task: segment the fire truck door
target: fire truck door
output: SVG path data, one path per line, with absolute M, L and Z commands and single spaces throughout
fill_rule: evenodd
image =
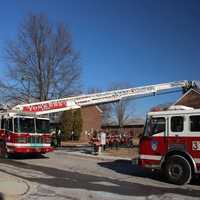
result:
M 185 132 L 186 126 L 186 122 L 185 124 L 186 117 L 184 116 L 171 116 L 169 120 L 170 121 L 169 126 L 169 136 L 167 140 L 168 140 L 168 151 L 175 150 L 177 150 L 186 151 L 188 144 L 188 140 L 186 140 L 186 137 L 183 137 Z
M 145 162 L 147 164 L 152 164 L 150 165 L 156 164 L 160 165 L 159 164 L 162 158 L 162 157 L 166 151 L 167 145 L 166 135 L 167 133 L 167 127 L 168 122 L 167 118 L 163 117 L 154 117 L 150 119 L 148 124 L 146 128 L 146 135 L 145 137 L 141 139 L 140 148 L 140 156 L 144 163 Z

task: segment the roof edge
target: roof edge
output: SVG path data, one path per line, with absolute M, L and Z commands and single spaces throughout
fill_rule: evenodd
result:
M 192 91 L 193 91 L 199 94 L 200 96 L 200 91 L 196 90 L 192 88 L 190 89 L 184 94 L 174 103 L 171 105 L 175 105 L 182 99 Z

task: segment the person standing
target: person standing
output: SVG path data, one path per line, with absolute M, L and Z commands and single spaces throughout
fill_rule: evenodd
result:
M 57 143 L 57 147 L 61 147 L 61 144 L 62 134 L 60 129 L 59 128 L 56 135 Z
M 93 135 L 90 141 L 90 142 L 93 146 L 93 151 L 96 156 L 98 154 L 99 144 L 98 135 L 96 130 L 95 132 L 94 130 Z
M 51 145 L 52 147 L 56 147 L 57 145 L 56 132 L 54 129 L 51 133 Z
M 106 134 L 102 129 L 100 132 L 100 141 L 102 148 L 103 151 L 105 151 L 106 145 Z
M 117 133 L 115 133 L 114 136 L 114 141 L 113 142 L 116 149 L 117 151 L 119 147 L 119 141 L 120 143 L 119 138 L 119 137 Z

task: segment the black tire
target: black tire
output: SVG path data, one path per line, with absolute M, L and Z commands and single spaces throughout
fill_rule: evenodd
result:
M 166 162 L 165 165 L 164 169 L 164 173 L 166 177 L 169 182 L 174 184 L 181 185 L 189 183 L 191 179 L 192 173 L 191 167 L 190 164 L 187 159 L 183 157 L 178 155 L 174 155 L 174 156 L 169 157 Z
M 9 153 L 7 151 L 6 145 L 4 141 L 0 141 L 0 158 L 7 159 L 9 158 Z

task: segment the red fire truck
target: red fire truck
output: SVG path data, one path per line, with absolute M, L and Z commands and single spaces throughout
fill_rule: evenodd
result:
M 51 146 L 50 147 L 51 137 L 49 131 L 49 119 L 42 116 L 52 113 L 81 108 L 81 107 L 86 106 L 119 101 L 125 98 L 132 98 L 143 97 L 157 94 L 167 92 L 172 92 L 178 89 L 182 89 L 186 90 L 191 87 L 195 87 L 196 85 L 194 81 L 176 81 L 172 82 L 132 88 L 117 90 L 104 92 L 77 96 L 59 99 L 40 102 L 18 105 L 14 107 L 10 110 L 3 110 L 0 114 L 0 120 L 1 124 L 0 131 L 0 157 L 6 157 L 10 154 L 21 153 L 35 153 L 40 154 L 49 152 L 53 150 Z
M 33 153 L 31 154 L 40 153 L 41 154 L 49 152 L 53 150 L 54 149 L 50 146 L 51 142 L 51 137 L 49 133 L 49 120 L 48 118 L 44 118 L 36 117 L 29 115 L 25 115 L 18 113 L 10 111 L 11 112 L 5 112 L 0 114 L 0 156 L 6 159 L 9 155 L 19 153 Z
M 149 112 L 147 116 L 146 124 L 144 133 L 140 140 L 139 151 L 139 158 L 134 160 L 141 166 L 145 167 L 149 167 L 155 169 L 161 169 L 168 181 L 175 184 L 183 184 L 188 183 L 193 175 L 200 173 L 200 109 L 195 109 L 183 106 L 173 106 L 165 111 L 161 111 Z

